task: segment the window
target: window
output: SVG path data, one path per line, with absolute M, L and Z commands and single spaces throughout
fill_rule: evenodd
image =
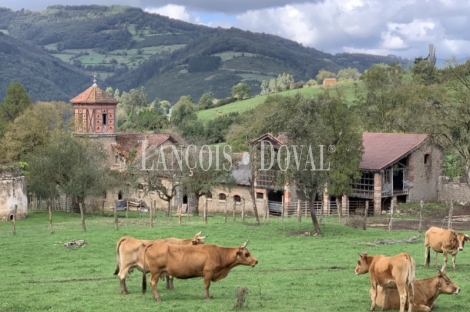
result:
M 101 124 L 106 125 L 107 123 L 107 114 L 102 114 L 102 117 L 103 123 Z
M 119 162 L 119 155 L 115 155 L 115 164 L 118 164 Z
M 264 194 L 261 192 L 256 192 L 256 199 L 263 199 L 264 198 Z
M 238 204 L 241 203 L 241 197 L 238 195 L 234 195 L 233 200 L 234 198 L 234 202 Z
M 210 193 L 206 194 L 206 199 L 212 200 L 212 195 L 213 194 Z
M 143 191 L 144 189 L 144 185 L 141 183 L 139 183 L 137 187 L 137 188 L 139 191 Z
M 429 165 L 430 163 L 430 154 L 425 154 L 424 157 L 424 163 L 425 165 Z
M 220 193 L 219 196 L 219 200 L 221 201 L 225 201 L 226 199 L 226 195 L 224 193 Z

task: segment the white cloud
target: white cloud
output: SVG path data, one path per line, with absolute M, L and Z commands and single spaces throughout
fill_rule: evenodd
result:
M 147 8 L 144 10 L 150 13 L 155 13 L 175 19 L 176 19 L 192 23 L 197 23 L 197 24 L 201 22 L 199 18 L 193 14 L 187 11 L 186 7 L 185 6 L 169 4 L 162 7 L 154 8 Z

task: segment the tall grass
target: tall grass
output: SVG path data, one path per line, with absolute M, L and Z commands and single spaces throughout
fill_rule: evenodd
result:
M 87 215 L 87 232 L 82 232 L 79 214 L 53 212 L 54 234 L 49 233 L 48 212 L 32 211 L 26 219 L 16 222 L 17 235 L 12 235 L 10 223 L 0 223 L 0 276 L 0 311 L 212 311 L 232 311 L 237 301 L 237 287 L 246 287 L 249 292 L 246 296 L 243 311 L 367 311 L 370 303 L 368 292 L 370 287 L 368 275 L 355 276 L 354 269 L 359 252 L 367 251 L 370 255 L 380 253 L 391 255 L 407 250 L 417 261 L 417 278 L 435 276 L 435 267 L 427 268 L 422 267 L 424 252 L 423 244 L 367 245 L 377 239 L 404 239 L 419 234 L 413 231 L 403 231 L 389 232 L 383 229 L 370 228 L 365 231 L 338 224 L 335 217 L 323 218 L 321 225 L 325 237 L 317 237 L 304 235 L 312 230 L 311 222 L 307 219 L 297 222 L 295 218 L 283 220 L 273 218 L 257 227 L 250 216 L 243 225 L 239 220 L 224 223 L 222 216 L 210 216 L 207 224 L 203 223 L 201 217 L 192 217 L 190 221 L 183 219 L 182 225 L 178 225 L 177 218 L 168 219 L 159 211 L 153 230 L 149 226 L 148 214 L 141 219 L 134 212 L 129 219 L 120 218 L 119 230 L 115 231 L 111 214 L 104 217 Z M 118 278 L 112 274 L 116 266 L 115 243 L 120 237 L 126 235 L 147 239 L 171 236 L 189 238 L 202 229 L 204 235 L 209 234 L 205 242 L 228 246 L 237 246 L 249 239 L 248 249 L 260 261 L 256 267 L 235 267 L 225 279 L 212 284 L 210 290 L 213 300 L 203 300 L 203 279 L 175 280 L 175 290 L 166 290 L 162 281 L 158 285 L 163 302 L 155 302 L 151 293 L 141 294 L 141 274 L 137 271 L 130 275 L 127 283 L 130 294 L 126 296 L 120 294 Z M 470 311 L 467 295 L 470 284 L 470 255 L 465 250 L 457 256 L 457 271 L 447 273 L 463 290 L 459 296 L 442 295 L 437 299 L 438 311 Z M 62 244 L 75 239 L 85 239 L 87 246 L 79 248 L 66 248 Z

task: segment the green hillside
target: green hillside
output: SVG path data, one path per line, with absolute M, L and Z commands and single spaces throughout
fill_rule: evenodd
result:
M 205 91 L 220 99 L 230 96 L 232 86 L 242 81 L 251 86 L 252 96 L 260 93 L 261 82 L 285 73 L 292 75 L 296 81 L 307 81 L 315 77 L 321 69 L 337 73 L 342 68 L 353 67 L 362 72 L 373 64 L 399 62 L 406 66 L 409 61 L 397 57 L 342 53 L 334 55 L 300 45 L 296 42 L 276 36 L 237 29 L 212 28 L 193 24 L 146 12 L 139 8 L 123 6 L 75 5 L 71 6 L 55 5 L 40 11 L 14 11 L 7 8 L 0 8 L 0 33 L 8 34 L 21 42 L 25 42 L 54 57 L 60 62 L 69 64 L 91 76 L 96 74 L 101 88 L 111 87 L 123 91 L 145 87 L 150 101 L 156 98 L 174 103 L 183 95 L 189 95 L 196 101 Z M 74 82 L 60 75 L 59 80 L 66 82 L 57 87 L 68 97 L 76 96 Z M 9 75 L 0 62 L 0 77 Z M 38 99 L 50 98 L 39 90 Z M 26 69 L 20 69 L 20 77 L 28 74 Z M 25 79 L 25 88 L 30 89 L 30 83 Z M 39 67 L 44 62 L 37 62 Z M 42 53 L 36 57 L 42 58 Z
M 198 114 L 198 119 L 202 121 L 205 125 L 209 120 L 216 118 L 221 115 L 226 115 L 232 112 L 240 112 L 240 113 L 253 108 L 262 103 L 270 95 L 265 95 L 261 96 L 257 96 L 218 107 L 199 111 Z M 341 89 L 344 93 L 348 103 L 352 104 L 356 98 L 355 93 L 357 89 L 361 90 L 363 84 L 361 80 L 356 82 L 339 82 L 333 87 L 330 86 L 326 87 L 319 85 L 307 88 L 304 88 L 275 93 L 286 96 L 292 96 L 300 92 L 305 97 L 311 97 L 323 92 L 327 88 L 331 90 Z

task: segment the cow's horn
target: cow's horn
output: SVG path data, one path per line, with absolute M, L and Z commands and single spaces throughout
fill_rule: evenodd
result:
M 210 234 L 207 235 L 203 237 L 198 237 L 202 240 L 206 239 L 209 235 Z
M 466 235 L 464 236 L 468 238 L 469 237 L 468 234 L 464 234 Z
M 195 235 L 198 236 L 202 233 L 202 229 L 200 232 Z
M 245 248 L 247 245 L 249 240 L 247 238 L 247 241 L 243 244 L 242 244 L 241 248 Z

